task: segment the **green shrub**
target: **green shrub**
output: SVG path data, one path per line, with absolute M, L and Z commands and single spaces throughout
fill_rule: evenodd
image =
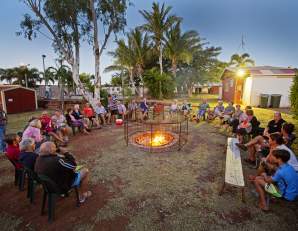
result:
M 297 119 L 298 117 L 298 72 L 297 72 L 295 77 L 293 81 L 293 85 L 291 87 L 290 95 L 291 107 L 294 114 Z
M 149 90 L 150 95 L 154 98 L 160 99 L 163 98 L 171 98 L 174 94 L 175 87 L 175 83 L 171 75 L 170 75 L 166 73 L 160 74 L 159 70 L 157 68 L 153 68 L 150 70 L 146 71 L 144 75 L 144 79 L 145 85 Z

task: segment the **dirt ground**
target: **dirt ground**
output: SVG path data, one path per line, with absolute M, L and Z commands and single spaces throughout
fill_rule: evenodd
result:
M 42 188 L 37 188 L 35 204 L 31 205 L 26 198 L 26 192 L 20 192 L 13 184 L 13 170 L 9 162 L 2 156 L 0 160 L 0 224 L 1 230 L 135 230 L 197 230 L 250 230 L 291 231 L 298 230 L 298 203 L 289 203 L 281 201 L 275 201 L 270 204 L 271 211 L 267 213 L 262 212 L 256 207 L 257 197 L 252 193 L 253 187 L 248 183 L 245 191 L 246 195 L 246 204 L 241 202 L 239 189 L 228 188 L 222 196 L 217 195 L 223 182 L 225 157 L 225 146 L 227 137 L 221 134 L 211 124 L 203 123 L 190 125 L 188 142 L 181 151 L 175 151 L 167 153 L 149 153 L 141 151 L 130 145 L 126 147 L 123 137 L 123 127 L 106 128 L 93 131 L 90 136 L 77 135 L 71 139 L 70 149 L 80 164 L 87 165 L 91 172 L 91 178 L 90 187 L 94 195 L 78 208 L 75 207 L 74 192 L 67 198 L 60 198 L 56 204 L 56 218 L 54 223 L 48 224 L 46 215 L 40 216 Z M 255 171 L 243 165 L 245 175 Z

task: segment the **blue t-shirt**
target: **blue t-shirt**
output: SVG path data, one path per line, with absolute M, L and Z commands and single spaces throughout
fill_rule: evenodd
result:
M 142 101 L 140 105 L 141 111 L 146 112 L 148 111 L 148 106 L 143 100 L 143 103 Z
M 283 197 L 288 200 L 291 201 L 295 200 L 298 196 L 298 175 L 294 169 L 293 167 L 286 163 L 280 166 L 272 178 L 272 180 L 276 183 L 277 183 L 279 189 Z

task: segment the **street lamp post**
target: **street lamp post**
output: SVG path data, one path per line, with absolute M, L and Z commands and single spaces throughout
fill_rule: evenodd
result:
M 43 64 L 44 76 L 45 82 L 45 86 L 47 86 L 47 78 L 45 72 L 45 61 L 46 55 L 43 54 L 42 56 Z

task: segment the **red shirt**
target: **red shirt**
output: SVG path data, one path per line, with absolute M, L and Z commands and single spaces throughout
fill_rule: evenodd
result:
M 92 108 L 90 107 L 85 107 L 83 111 L 85 116 L 89 118 L 94 116 L 94 113 Z
M 42 115 L 40 118 L 40 119 L 42 126 L 41 130 L 47 133 L 50 132 L 54 131 L 53 130 L 52 126 L 52 122 L 51 117 L 50 117 L 47 115 Z
M 10 160 L 16 163 L 16 168 L 19 169 L 23 167 L 22 164 L 18 163 L 19 159 L 20 151 L 19 146 L 9 145 L 8 145 L 6 150 L 7 156 Z

